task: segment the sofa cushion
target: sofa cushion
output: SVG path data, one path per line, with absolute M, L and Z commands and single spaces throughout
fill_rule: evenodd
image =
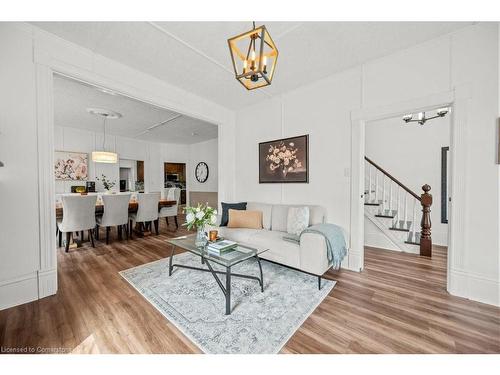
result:
M 300 244 L 283 240 L 283 234 L 278 231 L 272 231 L 262 230 L 250 237 L 248 243 L 249 245 L 253 245 L 259 248 L 267 248 L 268 250 L 260 254 L 260 257 L 266 259 L 286 265 L 290 267 L 300 268 Z
M 289 234 L 300 235 L 301 232 L 309 226 L 309 207 L 305 206 L 300 207 L 288 207 L 287 224 L 287 233 Z
M 286 232 L 287 230 L 287 221 L 288 211 L 289 205 L 273 205 L 272 207 L 271 230 L 273 231 L 277 231 Z
M 269 230 L 271 229 L 271 221 L 272 209 L 273 205 L 264 203 L 252 202 L 248 202 L 247 205 L 247 210 L 257 211 L 261 211 L 262 213 L 262 218 L 263 228 Z
M 288 207 L 302 207 L 306 206 L 309 207 L 309 226 L 324 223 L 326 216 L 326 212 L 324 208 L 320 206 L 314 205 L 297 205 L 292 204 L 288 205 L 272 205 L 272 217 L 271 230 L 275 230 L 285 232 L 287 231 L 287 225 Z
M 326 219 L 326 212 L 324 208 L 320 206 L 314 205 L 308 205 L 309 209 L 309 226 L 324 223 Z
M 218 229 L 219 235 L 227 239 L 251 246 L 251 239 L 257 234 L 264 230 L 260 229 L 238 228 L 220 227 Z
M 222 210 L 222 215 L 221 219 L 220 226 L 227 226 L 228 220 L 229 219 L 228 212 L 229 209 L 242 210 L 246 210 L 246 206 L 247 204 L 246 202 L 234 203 L 229 203 L 221 202 Z
M 229 209 L 228 211 L 229 215 L 228 228 L 243 228 L 258 229 L 262 229 L 262 211 L 258 211 L 240 210 Z

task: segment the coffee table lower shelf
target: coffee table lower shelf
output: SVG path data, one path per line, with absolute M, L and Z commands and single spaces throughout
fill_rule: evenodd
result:
M 260 259 L 258 255 L 252 256 L 257 259 L 260 274 L 260 278 L 256 276 L 240 274 L 238 273 L 231 273 L 231 266 L 225 266 L 226 272 L 214 270 L 209 260 L 202 255 L 198 255 L 201 259 L 201 264 L 206 264 L 207 268 L 196 267 L 173 263 L 173 259 L 175 250 L 175 245 L 172 245 L 172 250 L 169 262 L 169 275 L 171 277 L 174 267 L 189 269 L 204 272 L 210 272 L 219 286 L 225 297 L 225 314 L 227 315 L 231 314 L 231 278 L 236 277 L 250 279 L 258 281 L 261 288 L 261 292 L 264 292 L 263 275 L 261 263 Z M 225 287 L 221 280 L 217 274 L 224 274 L 226 277 Z M 241 261 L 245 261 L 251 258 L 248 258 Z

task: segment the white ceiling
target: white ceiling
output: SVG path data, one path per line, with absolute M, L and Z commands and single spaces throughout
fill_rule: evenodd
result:
M 218 133 L 217 126 L 203 121 L 186 116 L 181 116 L 175 112 L 164 109 L 123 96 L 102 91 L 96 87 L 79 82 L 56 75 L 54 79 L 54 121 L 56 126 L 73 127 L 98 132 L 103 132 L 103 118 L 87 113 L 87 108 L 102 108 L 121 113 L 123 115 L 120 119 L 107 120 L 105 131 L 109 134 L 143 140 L 168 143 L 187 144 L 196 143 L 211 139 L 216 138 Z M 173 118 L 173 120 L 149 130 L 146 129 Z
M 248 91 L 236 81 L 231 73 L 232 65 L 226 40 L 251 28 L 251 22 L 36 22 L 36 26 L 95 52 L 166 81 L 179 87 L 232 109 L 237 109 L 274 95 L 282 93 L 332 74 L 456 30 L 472 23 L 462 22 L 255 22 L 266 25 L 280 52 L 275 76 L 272 85 L 263 89 Z

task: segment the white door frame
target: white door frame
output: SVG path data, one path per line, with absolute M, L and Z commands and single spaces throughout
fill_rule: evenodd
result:
M 218 125 L 218 175 L 219 199 L 232 199 L 233 189 L 223 184 L 225 173 L 231 173 L 232 164 L 228 166 L 223 145 L 229 139 L 234 136 L 232 124 L 233 118 L 224 114 L 217 118 L 218 114 L 206 114 L 200 105 L 191 105 L 174 101 L 166 95 L 158 94 L 159 81 L 152 77 L 144 75 L 144 79 L 132 86 L 116 80 L 109 75 L 94 71 L 85 59 L 81 62 L 78 55 L 73 58 L 68 51 L 74 50 L 81 53 L 81 49 L 65 42 L 63 47 L 54 54 L 49 54 L 43 47 L 38 48 L 38 44 L 35 39 L 34 57 L 36 81 L 38 172 L 39 217 L 40 233 L 40 265 L 38 273 L 38 299 L 57 293 L 57 259 L 55 205 L 55 182 L 53 177 L 54 141 L 54 131 L 53 74 L 60 74 L 96 86 L 109 89 L 128 97 Z M 109 61 L 110 66 L 123 67 L 118 63 Z M 148 89 L 148 85 L 154 86 L 154 89 Z M 66 59 L 72 60 L 69 64 Z M 192 95 L 186 92 L 186 96 Z
M 452 293 L 454 288 L 453 281 L 454 271 L 462 270 L 464 263 L 466 230 L 464 219 L 466 215 L 466 196 L 465 187 L 467 147 L 466 140 L 466 132 L 471 95 L 471 90 L 469 85 L 458 86 L 453 90 L 420 98 L 373 108 L 364 108 L 351 111 L 351 191 L 350 240 L 349 269 L 360 270 L 364 269 L 364 182 L 365 126 L 367 122 L 395 117 L 407 113 L 413 113 L 439 107 L 448 106 L 452 107 L 450 127 L 450 148 L 451 180 L 450 194 L 453 198 L 450 207 L 448 256 L 447 289 Z M 433 207 L 439 207 L 436 203 Z

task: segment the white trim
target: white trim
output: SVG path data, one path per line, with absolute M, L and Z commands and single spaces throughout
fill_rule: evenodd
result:
M 358 272 L 362 271 L 364 267 L 363 260 L 364 262 L 364 251 L 362 252 L 355 251 L 351 250 L 349 250 L 348 254 L 348 258 L 347 269 Z
M 450 129 L 451 136 L 450 147 L 453 151 L 450 159 L 452 166 L 451 170 L 454 208 L 452 211 L 449 229 L 450 240 L 448 250 L 448 272 L 447 289 L 455 294 L 462 295 L 466 292 L 462 289 L 449 287 L 453 285 L 464 285 L 459 282 L 453 282 L 454 275 L 451 271 L 451 264 L 464 264 L 462 259 L 466 253 L 464 248 L 465 222 L 456 215 L 465 215 L 466 209 L 465 180 L 466 176 L 465 163 L 465 156 L 467 152 L 466 136 L 465 132 L 469 107 L 468 102 L 471 96 L 471 90 L 470 85 L 463 85 L 451 91 L 438 93 L 424 97 L 371 108 L 354 109 L 351 113 L 351 217 L 350 243 L 351 252 L 358 256 L 362 270 L 364 263 L 364 224 L 362 220 L 364 216 L 364 158 L 365 138 L 364 131 L 366 122 L 395 117 L 408 112 L 422 111 L 443 106 L 453 106 L 453 114 Z
M 7 301 L 0 308 L 9 307 L 48 296 L 57 293 L 57 251 L 55 233 L 55 184 L 52 177 L 54 142 L 53 103 L 53 74 L 57 73 L 83 82 L 112 90 L 124 96 L 206 121 L 218 125 L 218 143 L 219 147 L 218 160 L 219 173 L 218 190 L 219 200 L 226 199 L 230 200 L 234 195 L 234 180 L 229 179 L 225 181 L 223 177 L 234 175 L 234 163 L 231 159 L 227 145 L 233 145 L 235 116 L 233 112 L 221 106 L 199 97 L 146 74 L 128 67 L 118 62 L 105 58 L 30 25 L 27 25 L 33 34 L 34 64 L 36 75 L 37 130 L 39 215 L 40 223 L 40 259 L 39 270 L 27 279 L 9 282 L 0 288 L 1 301 Z M 116 77 L 115 71 L 119 71 L 125 76 L 129 77 L 130 84 L 122 83 L 120 77 Z
M 465 226 L 465 221 L 467 216 L 466 195 L 467 161 L 467 129 L 468 111 L 470 107 L 471 89 L 469 85 L 455 88 L 455 102 L 453 103 L 450 132 L 450 167 L 451 171 L 450 180 L 451 181 L 450 192 L 451 201 L 449 205 L 450 217 L 449 221 L 447 271 L 447 290 L 451 292 L 452 289 L 456 295 L 466 295 L 466 290 L 455 289 L 455 285 L 462 285 L 462 283 L 452 279 L 457 275 L 451 272 L 452 269 L 464 269 L 466 262 L 466 253 L 465 246 L 467 238 L 467 232 Z
M 53 250 L 56 242 L 55 203 L 55 182 L 53 176 L 54 141 L 53 108 L 53 96 L 52 73 L 48 67 L 40 65 L 35 65 L 36 85 L 37 123 L 38 167 L 39 221 L 40 263 L 39 268 L 41 272 L 54 269 L 56 268 L 56 254 Z M 43 109 L 50 108 L 49 111 Z
M 38 298 L 40 299 L 57 293 L 57 289 L 58 285 L 57 280 L 57 271 L 54 267 L 54 269 L 43 271 L 38 271 Z
M 448 292 L 453 295 L 493 305 L 500 306 L 500 281 L 488 278 L 462 270 L 452 268 L 449 272 L 449 277 Z
M 27 303 L 38 299 L 38 286 L 37 273 L 34 272 L 29 274 L 23 275 L 12 279 L 6 280 L 0 282 L 0 310 L 21 304 Z

